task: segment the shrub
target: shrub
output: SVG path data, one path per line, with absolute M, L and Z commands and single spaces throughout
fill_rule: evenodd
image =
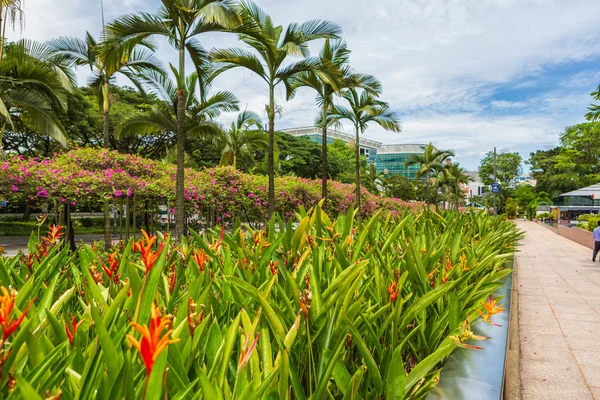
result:
M 504 309 L 490 296 L 511 271 L 505 265 L 521 235 L 512 224 L 484 214 L 422 211 L 394 216 L 380 213 L 358 224 L 351 212 L 332 219 L 318 207 L 309 213 L 298 210 L 296 224 L 286 223 L 278 216 L 262 231 L 238 225 L 229 232 L 209 229 L 203 236 L 195 235 L 175 247 L 168 237 L 147 235 L 135 244 L 132 240 L 104 254 L 101 246 L 81 246 L 75 253 L 60 244 L 60 230 L 52 226 L 47 237 L 30 240 L 30 255 L 0 259 L 0 302 L 11 330 L 3 330 L 1 397 L 30 398 L 60 396 L 67 398 L 180 398 L 186 397 L 251 399 L 346 398 L 380 399 L 391 396 L 392 387 L 397 398 L 422 399 L 436 383 L 444 360 L 457 346 L 477 349 L 469 324 L 477 319 L 492 324 L 495 315 Z

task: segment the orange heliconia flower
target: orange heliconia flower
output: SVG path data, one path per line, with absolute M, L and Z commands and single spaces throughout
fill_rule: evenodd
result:
M 397 287 L 397 282 L 392 282 L 388 287 L 388 291 L 390 298 L 390 303 L 393 303 L 397 298 L 399 293 L 399 289 Z
M 133 322 L 130 324 L 143 336 L 139 342 L 133 335 L 128 334 L 126 335 L 132 345 L 139 351 L 145 365 L 147 376 L 150 376 L 154 363 L 162 351 L 166 349 L 168 345 L 179 341 L 179 339 L 169 339 L 172 331 L 170 328 L 171 324 L 171 318 L 167 317 L 162 317 L 158 308 L 153 303 L 151 312 L 150 327 L 143 326 Z M 162 331 L 167 330 L 161 338 Z
M 0 325 L 2 328 L 2 343 L 4 343 L 13 332 L 19 327 L 26 315 L 34 300 L 31 300 L 26 309 L 16 321 L 12 321 L 10 315 L 14 307 L 16 295 L 15 291 L 11 289 L 10 292 L 4 287 L 0 287 L 2 294 L 0 297 Z
M 64 226 L 51 225 L 48 229 L 47 238 L 43 239 L 46 241 L 51 244 L 57 244 L 63 234 L 62 232 L 61 232 L 64 227 Z
M 273 275 L 277 275 L 278 274 L 278 270 L 277 267 L 279 263 L 279 261 L 275 261 L 277 262 L 271 260 L 268 265 L 269 265 L 270 270 Z
M 208 256 L 204 250 L 197 250 L 194 254 L 194 259 L 197 263 L 199 267 L 200 272 L 204 271 Z
M 476 310 L 480 315 L 482 317 L 483 321 L 491 325 L 496 326 L 500 326 L 500 325 L 492 322 L 491 317 L 496 314 L 506 311 L 501 305 L 497 305 L 498 300 L 493 299 L 492 295 L 490 295 L 485 302 L 480 302 L 480 304 L 484 306 L 485 313 L 480 310 Z
M 83 319 L 77 323 L 76 320 L 75 316 L 72 316 L 71 324 L 71 328 L 67 322 L 66 321 L 65 326 L 65 330 L 69 341 L 72 346 L 74 338 L 77 329 L 84 321 Z
M 464 348 L 476 350 L 482 350 L 482 346 L 477 346 L 466 343 L 469 340 L 489 340 L 490 338 L 485 336 L 475 335 L 472 331 L 470 327 L 470 322 L 468 318 L 464 322 L 460 327 L 459 333 L 457 335 L 453 335 L 449 336 L 456 344 L 458 346 Z
M 153 251 L 152 248 L 158 237 L 152 235 L 148 235 L 146 231 L 142 230 L 143 237 L 140 241 L 135 243 L 133 249 L 135 251 L 139 251 L 141 254 L 141 259 L 144 264 L 146 268 L 146 274 L 148 274 L 153 266 L 160 255 L 164 247 L 164 243 L 161 243 L 156 252 Z
M 209 247 L 213 252 L 216 252 L 221 248 L 223 241 L 225 227 L 224 229 L 224 222 L 221 227 L 221 230 L 219 240 L 216 242 L 213 240 Z
M 119 264 L 119 261 L 117 257 L 118 253 L 119 252 L 114 252 L 116 253 L 110 254 L 108 255 L 108 259 L 109 267 L 104 266 L 102 267 L 105 273 L 106 273 L 110 280 L 113 280 L 116 284 L 118 281 L 118 277 L 116 272 L 118 268 Z

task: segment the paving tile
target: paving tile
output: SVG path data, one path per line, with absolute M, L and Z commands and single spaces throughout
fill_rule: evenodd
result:
M 600 370 L 597 368 L 589 366 L 580 366 L 586 381 L 589 386 L 598 387 L 600 387 Z
M 573 350 L 574 357 L 580 366 L 584 366 L 597 369 L 598 373 L 600 373 L 600 348 L 595 349 Z M 600 385 L 597 386 L 600 387 Z
M 555 382 L 547 380 L 531 379 L 521 379 L 522 391 L 522 400 L 588 400 L 593 399 L 591 392 L 586 386 L 578 382 Z
M 592 387 L 591 389 L 595 400 L 600 400 L 600 388 L 596 388 Z

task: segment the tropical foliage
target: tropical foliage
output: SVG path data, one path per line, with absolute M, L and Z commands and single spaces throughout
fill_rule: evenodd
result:
M 436 214 L 428 210 L 393 216 L 380 213 L 357 224 L 353 210 L 332 219 L 318 207 L 307 214 L 301 207 L 295 215 L 297 224 L 285 223 L 276 215 L 264 232 L 236 223 L 230 230 L 216 229 L 173 243 L 170 236 L 145 234 L 139 242 L 130 241 L 108 252 L 82 245 L 75 253 L 61 244 L 61 227 L 53 226 L 46 237 L 31 236 L 28 255 L 0 259 L 0 325 L 2 329 L 2 345 L 0 394 L 5 398 L 112 399 L 116 398 L 241 399 L 296 399 L 355 398 L 422 399 L 437 382 L 443 361 L 457 346 L 480 349 L 470 326 L 476 322 L 494 324 L 494 315 L 505 310 L 491 295 L 510 270 L 507 266 L 519 236 L 513 224 L 481 214 Z

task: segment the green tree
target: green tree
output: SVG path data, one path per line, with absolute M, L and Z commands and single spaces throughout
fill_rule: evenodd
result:
M 499 153 L 496 157 L 496 176 L 498 181 L 505 187 L 509 185 L 514 179 L 522 173 L 522 167 L 523 161 L 519 153 Z M 490 185 L 493 183 L 494 171 L 494 152 L 488 152 L 480 162 L 479 176 L 485 185 Z
M 403 176 L 399 175 L 391 175 L 385 179 L 386 187 L 386 193 L 389 197 L 401 199 L 407 201 L 416 199 L 416 194 L 415 185 L 407 178 Z
M 127 137 L 150 136 L 158 140 L 174 144 L 178 142 L 179 128 L 178 118 L 179 108 L 179 98 L 178 79 L 171 79 L 163 75 L 150 73 L 142 81 L 146 89 L 158 97 L 160 101 L 155 104 L 147 111 L 133 114 L 120 123 L 117 130 L 120 137 Z M 221 91 L 212 96 L 208 96 L 208 88 L 203 86 L 208 81 L 199 81 L 197 73 L 193 72 L 186 80 L 185 111 L 185 140 L 205 137 L 215 140 L 221 132 L 222 127 L 213 120 L 223 113 L 239 110 L 239 101 L 231 92 Z M 199 85 L 204 88 L 200 91 L 196 90 Z M 204 93 L 204 99 L 200 97 L 200 93 Z M 177 162 L 179 162 L 178 152 L 176 153 Z
M 508 199 L 507 197 L 505 204 L 506 204 L 505 209 L 506 214 L 508 218 L 512 219 L 516 218 L 517 214 L 517 203 L 513 198 L 509 197 Z
M 451 203 L 451 198 L 454 197 L 454 205 L 457 212 L 459 208 L 464 199 L 465 194 L 461 187 L 468 184 L 471 180 L 470 176 L 465 173 L 468 172 L 457 163 L 454 163 L 447 165 L 446 181 L 448 185 L 449 190 L 452 194 L 449 199 L 449 203 Z
M 260 117 L 255 112 L 244 111 L 239 114 L 237 120 L 232 123 L 229 130 L 222 130 L 218 136 L 217 141 L 222 149 L 222 153 L 220 165 L 230 165 L 237 169 L 237 160 L 245 154 L 251 153 L 256 150 L 268 147 L 268 140 L 267 136 L 262 129 L 262 123 Z
M 406 168 L 416 165 L 420 167 L 416 175 L 417 179 L 425 178 L 426 200 L 427 204 L 431 204 L 431 196 L 432 178 L 435 177 L 444 172 L 445 162 L 455 155 L 451 150 L 440 150 L 434 147 L 432 143 L 426 145 L 422 154 L 413 153 L 408 156 L 405 165 Z
M 332 41 L 326 40 L 320 54 L 318 67 L 312 70 L 301 73 L 292 80 L 292 91 L 289 97 L 293 95 L 297 88 L 304 87 L 310 88 L 317 92 L 316 103 L 321 109 L 315 125 L 322 128 L 322 167 L 321 171 L 322 187 L 322 197 L 327 198 L 328 142 L 327 134 L 328 124 L 328 114 L 334 110 L 334 95 L 341 95 L 342 88 L 361 87 L 377 96 L 381 93 L 381 84 L 371 75 L 354 73 L 348 64 L 348 60 L 350 52 L 345 41 L 341 40 Z
M 360 189 L 361 185 L 360 162 L 360 135 L 364 133 L 370 123 L 377 123 L 383 128 L 395 132 L 400 132 L 401 128 L 398 116 L 396 112 L 390 109 L 388 103 L 379 100 L 368 91 L 363 89 L 360 93 L 354 88 L 344 90 L 343 96 L 349 104 L 349 108 L 338 104 L 329 116 L 330 123 L 335 123 L 343 120 L 347 120 L 353 125 L 355 132 L 355 150 L 356 202 L 358 215 L 360 218 L 361 198 Z
M 0 0 L 0 64 L 4 57 L 4 48 L 6 40 L 6 29 L 9 24 L 13 28 L 17 25 L 23 28 L 24 22 L 24 0 Z
M 63 59 L 52 54 L 46 46 L 42 44 L 24 40 L 14 43 L 7 44 L 3 49 L 3 59 L 0 65 L 0 154 L 4 155 L 4 141 L 3 134 L 6 129 L 15 132 L 33 132 L 50 137 L 55 140 L 63 147 L 68 147 L 64 129 L 58 118 L 57 113 L 65 110 L 67 103 L 67 95 L 73 88 L 74 77 L 71 70 Z
M 129 43 L 121 43 L 115 40 L 108 40 L 99 44 L 87 31 L 85 39 L 70 37 L 59 37 L 48 42 L 48 46 L 58 55 L 70 61 L 72 65 L 89 67 L 92 73 L 89 86 L 96 92 L 97 99 L 103 113 L 103 148 L 110 149 L 110 109 L 116 97 L 111 95 L 111 87 L 110 83 L 118 74 L 126 77 L 135 85 L 140 87 L 137 74 L 145 74 L 151 71 L 160 71 L 160 61 L 154 57 L 151 46 L 145 44 L 148 48 Z M 110 248 L 111 244 L 109 209 L 107 204 L 104 208 L 104 237 L 106 251 Z
M 269 216 L 273 215 L 275 204 L 275 189 L 274 185 L 275 167 L 275 88 L 281 84 L 291 93 L 292 79 L 301 73 L 315 70 L 319 64 L 319 58 L 307 58 L 310 54 L 308 43 L 317 39 L 337 38 L 341 30 L 337 25 L 327 21 L 310 21 L 300 24 L 293 23 L 284 31 L 282 26 L 275 26 L 272 19 L 253 3 L 249 1 L 241 1 L 237 8 L 241 23 L 236 29 L 240 40 L 252 48 L 254 52 L 238 48 L 215 50 L 211 52 L 213 60 L 221 64 L 220 72 L 239 67 L 244 68 L 254 73 L 264 80 L 268 86 L 269 92 L 269 102 L 266 108 L 268 120 L 269 143 L 267 155 L 267 168 L 269 184 L 268 193 Z M 307 57 L 302 60 L 290 63 L 290 58 L 296 56 Z
M 187 132 L 186 125 L 187 113 L 186 106 L 187 102 L 186 97 L 189 91 L 186 85 L 186 54 L 190 55 L 200 82 L 211 78 L 202 73 L 206 70 L 201 67 L 205 64 L 208 54 L 196 37 L 204 33 L 223 31 L 233 28 L 239 24 L 239 20 L 234 11 L 230 2 L 226 0 L 161 0 L 162 5 L 157 14 L 139 13 L 126 15 L 118 18 L 107 27 L 108 31 L 122 41 L 136 40 L 139 44 L 150 37 L 157 36 L 165 38 L 178 52 L 178 66 L 171 69 L 176 70 L 177 108 L 176 152 L 177 156 L 176 191 L 176 221 L 175 236 L 179 238 L 184 234 L 185 224 L 185 200 L 184 196 L 185 184 L 185 148 Z M 204 93 L 200 93 L 200 98 L 204 98 Z M 205 87 L 200 83 L 200 88 Z
M 369 164 L 366 170 L 362 175 L 361 181 L 362 181 L 364 187 L 370 192 L 375 195 L 379 195 L 384 189 L 385 183 L 386 185 L 384 174 L 383 172 L 377 172 L 375 164 Z

